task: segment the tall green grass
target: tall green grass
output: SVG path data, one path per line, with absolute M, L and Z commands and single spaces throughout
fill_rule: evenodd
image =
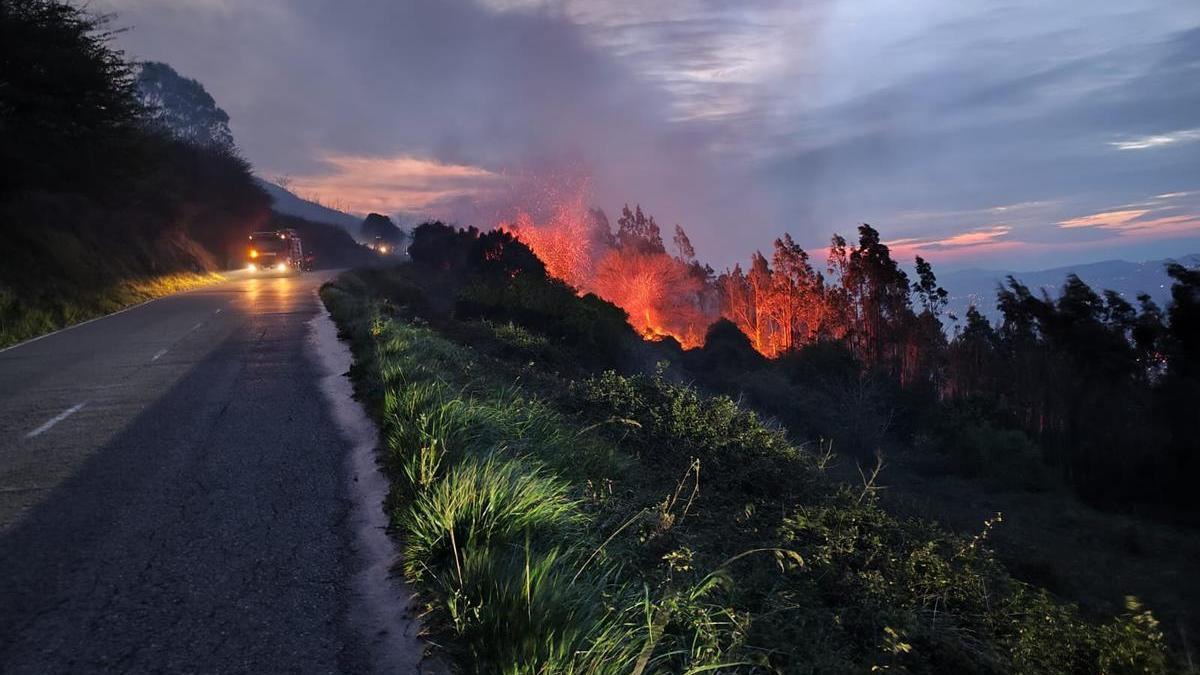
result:
M 391 479 L 390 516 L 404 547 L 403 572 L 422 592 L 434 632 L 463 671 L 483 673 L 918 672 L 1158 672 L 1169 667 L 1154 617 L 1135 604 L 1108 624 L 1092 624 L 1072 606 L 1010 578 L 987 549 L 987 531 L 966 540 L 919 521 L 894 519 L 877 506 L 871 486 L 838 486 L 822 474 L 822 462 L 728 398 L 705 396 L 658 373 L 630 377 L 608 372 L 575 382 L 516 374 L 529 372 L 451 342 L 398 306 L 375 297 L 373 287 L 350 273 L 321 292 L 355 352 L 354 380 L 382 427 L 381 463 Z M 513 330 L 497 324 L 498 339 L 511 341 Z

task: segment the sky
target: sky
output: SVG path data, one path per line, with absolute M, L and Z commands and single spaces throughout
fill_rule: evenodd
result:
M 720 269 L 746 259 L 786 231 L 812 251 L 867 221 L 902 259 L 921 254 L 945 269 L 980 267 L 1026 270 L 1115 258 L 1143 260 L 1200 252 L 1200 3 L 1193 0 L 664 0 L 435 0 L 334 2 L 330 0 L 91 0 L 89 8 L 112 13 L 117 45 L 131 58 L 164 61 L 204 85 L 227 112 L 240 150 L 263 178 L 284 180 L 294 192 L 352 212 L 399 214 L 409 222 L 428 215 L 486 228 L 522 209 L 537 214 L 578 193 L 613 217 L 624 203 L 639 203 L 664 226 L 683 224 L 701 257 Z

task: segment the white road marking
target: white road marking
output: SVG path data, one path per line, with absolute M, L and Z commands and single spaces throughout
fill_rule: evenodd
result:
M 187 332 L 192 332 L 200 328 L 203 324 L 203 322 L 198 322 Z
M 55 425 L 83 408 L 86 404 L 86 401 L 73 406 L 56 416 L 50 419 L 43 424 L 27 434 L 25 438 L 33 438 L 45 432 Z
M 217 314 L 221 313 L 222 309 L 223 308 L 218 308 L 212 313 Z
M 167 353 L 167 349 L 162 349 L 153 355 L 151 361 L 157 361 L 157 360 Z

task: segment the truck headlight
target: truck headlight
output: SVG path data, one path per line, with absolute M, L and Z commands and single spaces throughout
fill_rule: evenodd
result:
M 257 270 L 257 266 L 253 263 L 249 263 L 247 267 L 248 271 L 253 272 Z
M 279 271 L 286 271 L 287 267 L 286 264 L 281 262 L 275 268 Z

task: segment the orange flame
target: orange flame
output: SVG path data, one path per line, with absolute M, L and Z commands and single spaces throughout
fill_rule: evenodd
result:
M 604 231 L 585 206 L 581 195 L 556 204 L 546 222 L 538 223 L 527 213 L 519 213 L 513 221 L 499 226 L 527 245 L 544 263 L 549 274 L 570 284 L 581 294 L 590 292 L 624 309 L 632 326 L 647 339 L 673 338 L 687 349 L 703 346 L 706 329 L 715 318 L 704 311 L 704 283 L 693 274 L 686 263 L 663 252 L 626 250 L 611 243 L 612 233 Z

